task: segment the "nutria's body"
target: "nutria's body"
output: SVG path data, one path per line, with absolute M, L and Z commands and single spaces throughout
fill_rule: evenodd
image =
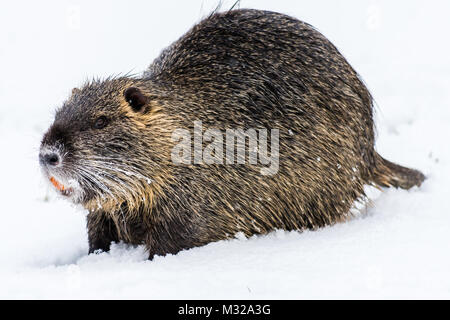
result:
M 45 173 L 59 181 L 63 193 L 89 210 L 88 221 L 90 251 L 108 250 L 112 240 L 146 245 L 150 256 L 171 253 L 231 237 L 239 232 L 249 235 L 266 233 L 276 229 L 294 230 L 313 229 L 345 220 L 354 202 L 364 197 L 363 185 L 367 184 L 408 188 L 422 183 L 424 177 L 420 172 L 395 165 L 381 158 L 374 149 L 374 135 L 372 98 L 357 74 L 333 45 L 323 36 L 309 25 L 282 14 L 253 10 L 235 10 L 211 15 L 162 53 L 141 78 L 117 78 L 92 82 L 74 91 L 72 96 L 57 113 L 54 123 L 43 139 L 40 159 Z M 195 121 L 202 121 L 203 127 L 216 129 L 255 128 L 279 129 L 279 171 L 273 175 L 262 175 L 258 166 L 206 164 L 178 165 L 171 162 L 171 151 L 176 143 L 171 138 L 176 128 L 192 128 Z

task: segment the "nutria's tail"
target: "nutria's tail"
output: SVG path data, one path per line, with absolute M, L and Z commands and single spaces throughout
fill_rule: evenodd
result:
M 376 184 L 383 187 L 388 187 L 392 186 L 396 188 L 410 189 L 415 186 L 420 186 L 425 179 L 425 176 L 420 171 L 400 166 L 382 158 L 380 155 L 376 154 L 376 167 L 373 173 L 372 180 Z

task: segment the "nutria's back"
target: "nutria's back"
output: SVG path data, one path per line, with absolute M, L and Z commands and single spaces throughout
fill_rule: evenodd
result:
M 92 83 L 75 92 L 55 117 L 55 123 L 44 138 L 41 159 L 49 177 L 56 175 L 59 179 L 76 178 L 77 171 L 83 171 L 86 177 L 72 186 L 73 192 L 80 188 L 80 203 L 90 210 L 88 223 L 91 251 L 108 248 L 111 241 L 124 241 L 137 244 L 145 243 L 151 255 L 170 253 L 230 237 L 239 232 L 249 235 L 266 233 L 275 229 L 296 230 L 313 229 L 345 220 L 355 200 L 364 198 L 363 185 L 370 184 L 411 188 L 424 180 L 422 173 L 387 162 L 375 152 L 371 96 L 357 74 L 333 45 L 310 25 L 282 14 L 256 10 L 234 10 L 212 15 L 198 24 L 161 54 L 141 78 L 118 78 Z M 242 129 L 248 134 L 256 131 L 260 140 L 265 129 L 272 144 L 268 148 L 273 162 L 230 164 L 225 148 L 228 140 L 220 135 L 234 129 Z M 45 162 L 47 149 L 56 144 L 70 155 L 60 161 L 68 167 L 58 171 Z M 182 132 L 191 132 L 188 142 L 193 142 L 193 151 L 180 161 L 174 160 L 174 150 L 179 150 Z M 82 112 L 91 116 L 92 129 L 78 127 L 72 120 Z M 94 162 L 83 161 L 83 157 L 102 158 L 105 165 L 103 174 L 92 175 Z M 249 139 L 245 144 L 247 159 L 261 151 L 261 145 L 253 146 Z M 205 148 L 212 141 L 216 142 L 212 155 L 213 161 L 205 161 Z M 97 126 L 99 117 L 106 117 L 108 125 Z M 194 142 L 197 133 L 205 139 Z M 238 160 L 237 148 L 230 153 Z M 62 135 L 68 142 L 60 143 Z

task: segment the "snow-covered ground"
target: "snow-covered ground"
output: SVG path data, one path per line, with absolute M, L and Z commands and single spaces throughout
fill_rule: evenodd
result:
M 86 213 L 55 197 L 42 180 L 38 166 L 37 153 L 41 136 L 51 122 L 54 109 L 66 98 L 73 87 L 81 84 L 89 77 L 142 71 L 162 49 L 176 39 L 216 5 L 218 1 L 71 1 L 2 1 L 0 8 L 0 298 L 177 298 L 181 299 L 214 298 L 274 299 L 287 298 L 450 298 L 450 149 L 450 45 L 448 35 L 450 28 L 450 1 L 299 1 L 243 0 L 241 6 L 267 9 L 291 14 L 314 25 L 336 45 L 365 80 L 377 102 L 377 148 L 383 156 L 396 162 L 422 170 L 429 178 L 419 190 L 369 190 L 373 204 L 364 214 L 347 223 L 312 232 L 277 232 L 264 236 L 220 242 L 147 261 L 143 247 L 131 248 L 122 244 L 114 245 L 110 253 L 87 256 Z M 224 1 L 224 8 L 230 7 L 233 1 Z

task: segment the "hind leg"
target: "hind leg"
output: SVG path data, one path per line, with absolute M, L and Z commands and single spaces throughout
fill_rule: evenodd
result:
M 381 186 L 386 187 L 392 186 L 396 188 L 410 189 L 415 186 L 420 186 L 426 178 L 423 173 L 417 170 L 404 167 L 391 162 L 383 158 L 377 154 L 376 167 L 373 177 L 373 182 Z

